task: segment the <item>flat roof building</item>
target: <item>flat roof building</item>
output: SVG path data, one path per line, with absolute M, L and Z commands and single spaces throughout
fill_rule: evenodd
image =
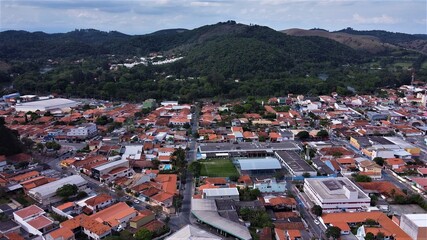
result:
M 237 201 L 239 201 L 239 192 L 237 188 L 211 188 L 207 189 L 204 189 L 203 192 L 203 198 L 208 199 L 233 199 Z
M 256 157 L 269 155 L 273 155 L 275 151 L 295 150 L 299 150 L 301 149 L 296 142 L 292 141 L 284 141 L 282 142 L 274 142 L 269 143 L 259 142 L 220 143 L 200 143 L 199 146 L 198 151 L 202 154 L 206 155 L 206 157 L 222 157 L 226 156 L 231 157 L 249 157 L 251 156 Z
M 72 175 L 46 184 L 32 189 L 28 191 L 28 195 L 36 201 L 41 204 L 46 205 L 51 203 L 55 203 L 61 201 L 60 197 L 56 196 L 56 190 L 66 184 L 74 184 L 78 187 L 79 191 L 85 190 L 87 186 L 87 181 L 79 175 Z
M 323 211 L 328 212 L 339 212 L 343 210 L 354 210 L 367 209 L 370 205 L 371 198 L 346 177 L 338 177 L 336 178 L 308 178 L 304 179 L 304 191 L 313 203 L 322 207 Z
M 24 112 L 33 111 L 31 112 L 42 111 L 44 112 L 49 111 L 54 111 L 73 108 L 77 106 L 78 102 L 72 100 L 61 98 L 55 98 L 53 99 L 41 100 L 39 101 L 27 102 L 15 105 L 15 110 L 19 112 Z
M 427 239 L 427 214 L 405 214 L 401 216 L 400 222 L 400 226 L 404 232 L 405 231 L 413 240 L 423 239 Z
M 117 161 L 109 162 L 100 166 L 96 167 L 92 169 L 92 177 L 96 179 L 99 179 L 104 175 L 108 174 L 111 170 L 116 169 L 121 167 L 124 168 L 129 168 L 129 161 L 127 160 L 119 160 Z
M 277 170 L 283 169 L 280 163 L 276 158 L 270 157 L 266 157 L 264 158 L 251 158 L 237 159 L 238 167 L 242 174 L 252 174 L 250 175 L 261 173 L 265 174 L 268 173 L 273 173 Z
M 312 176 L 316 176 L 317 175 L 317 171 L 312 168 L 306 161 L 302 159 L 298 153 L 294 151 L 276 151 L 275 155 L 283 164 L 290 173 L 294 176 L 301 176 L 305 173 L 309 173 L 311 177 Z

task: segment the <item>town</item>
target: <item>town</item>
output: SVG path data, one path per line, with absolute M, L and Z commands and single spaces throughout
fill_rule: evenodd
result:
M 319 96 L 289 95 L 260 99 L 250 97 L 244 100 L 219 102 L 199 100 L 191 104 L 183 104 L 178 101 L 160 101 L 148 99 L 141 103 L 112 102 L 94 99 L 69 99 L 58 96 L 23 95 L 16 93 L 4 95 L 0 102 L 0 127 L 16 133 L 22 144 L 22 148 L 8 149 L 8 154 L 0 156 L 0 239 L 44 239 L 49 240 L 96 239 L 169 239 L 263 239 L 291 240 L 304 239 L 389 239 L 406 240 L 427 239 L 427 84 L 413 80 L 410 85 L 381 89 L 381 94 L 371 95 L 340 96 L 336 93 Z

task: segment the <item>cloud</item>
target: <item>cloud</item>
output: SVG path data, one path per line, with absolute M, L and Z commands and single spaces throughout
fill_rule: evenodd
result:
M 353 14 L 353 18 L 352 19 L 355 23 L 362 24 L 395 24 L 401 21 L 398 20 L 400 19 L 396 19 L 385 14 L 380 15 L 382 16 L 376 17 L 364 17 L 356 13 L 357 14 Z

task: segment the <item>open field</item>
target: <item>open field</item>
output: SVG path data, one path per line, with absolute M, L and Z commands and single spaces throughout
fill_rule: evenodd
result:
M 207 159 L 200 162 L 202 166 L 201 171 L 201 176 L 218 177 L 229 177 L 235 175 L 239 175 L 238 172 L 230 159 Z

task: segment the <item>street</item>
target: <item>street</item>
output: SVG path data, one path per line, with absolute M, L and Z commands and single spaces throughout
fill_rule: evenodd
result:
M 185 185 L 182 194 L 183 198 L 182 205 L 180 212 L 176 215 L 171 217 L 169 223 L 171 230 L 176 231 L 188 224 L 192 224 L 195 220 L 191 215 L 191 198 L 192 200 L 194 186 L 193 185 L 193 176 L 191 172 L 187 171 Z M 195 138 L 192 135 L 188 146 L 189 150 L 187 152 L 187 160 L 188 166 L 191 162 L 196 160 L 197 152 L 197 143 Z M 193 113 L 192 122 L 192 133 L 198 132 L 198 120 L 199 110 L 197 106 L 194 115 Z

